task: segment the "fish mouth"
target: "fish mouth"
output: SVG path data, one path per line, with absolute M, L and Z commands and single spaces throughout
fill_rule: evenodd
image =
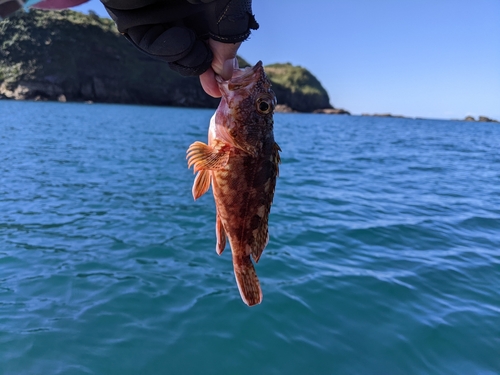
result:
M 248 67 L 240 69 L 235 69 L 232 77 L 228 80 L 223 80 L 223 78 L 218 75 L 215 76 L 220 88 L 225 89 L 230 91 L 234 91 L 241 88 L 249 86 L 252 83 L 254 83 L 260 80 L 267 80 L 267 76 L 265 74 L 262 61 L 258 61 L 253 67 Z

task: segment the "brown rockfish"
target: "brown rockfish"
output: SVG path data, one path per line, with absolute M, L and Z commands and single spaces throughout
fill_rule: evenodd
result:
M 224 250 L 227 237 L 231 248 L 235 276 L 241 297 L 248 306 L 259 304 L 262 300 L 262 290 L 251 257 L 257 262 L 269 240 L 268 229 L 268 219 L 273 199 L 280 160 L 279 151 L 281 151 L 274 139 L 273 130 L 273 114 L 276 103 L 276 98 L 260 61 L 255 66 L 235 70 L 231 80 L 225 81 L 217 75 L 216 77 L 222 96 L 219 106 L 211 120 L 208 135 L 208 145 L 201 142 L 194 142 L 187 151 L 188 167 L 194 166 L 194 171 L 197 175 L 194 181 L 192 191 L 195 201 L 212 187 L 216 208 L 216 252 L 220 255 Z

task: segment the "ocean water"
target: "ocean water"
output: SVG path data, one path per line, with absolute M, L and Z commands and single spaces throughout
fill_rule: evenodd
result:
M 500 374 L 500 124 L 298 114 L 276 114 L 275 136 L 282 149 L 282 163 L 270 220 L 270 242 L 257 267 L 264 294 L 263 304 L 250 308 L 241 301 L 233 275 L 229 248 L 220 257 L 215 254 L 215 213 L 211 192 L 194 203 L 190 193 L 194 175 L 186 168 L 185 151 L 194 140 L 205 140 L 211 110 L 112 105 L 0 101 L 0 374 L 360 374 L 364 375 L 419 374 Z

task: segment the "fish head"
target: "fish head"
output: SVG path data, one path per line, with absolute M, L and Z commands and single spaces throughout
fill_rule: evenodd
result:
M 222 94 L 221 101 L 215 115 L 216 136 L 237 148 L 254 155 L 259 153 L 267 139 L 273 136 L 273 115 L 277 102 L 276 97 L 271 88 L 271 83 L 264 70 L 262 62 L 260 61 L 254 66 L 241 69 L 235 69 L 232 78 L 226 81 L 219 76 L 215 76 Z

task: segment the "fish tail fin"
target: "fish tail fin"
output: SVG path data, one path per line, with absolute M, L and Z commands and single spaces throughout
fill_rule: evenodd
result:
M 250 256 L 238 257 L 233 256 L 234 272 L 240 294 L 242 299 L 249 307 L 261 303 L 263 297 L 258 278 L 253 264 L 250 258 Z

